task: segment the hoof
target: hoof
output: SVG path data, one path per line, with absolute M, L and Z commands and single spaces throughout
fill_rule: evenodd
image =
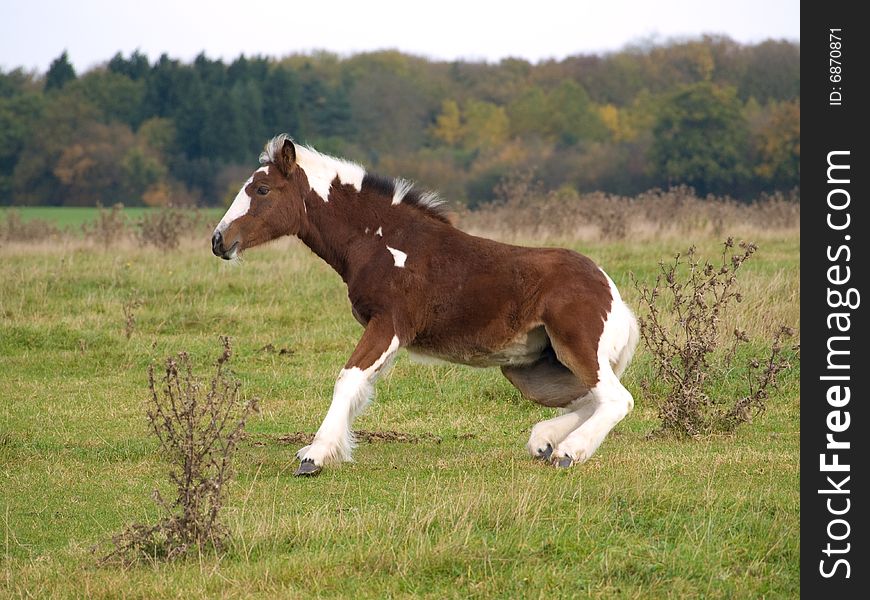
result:
M 538 459 L 546 461 L 550 460 L 551 456 L 553 452 L 553 446 L 549 443 L 547 443 L 546 448 L 542 449 L 538 449 L 537 456 Z
M 297 469 L 294 474 L 296 476 L 315 476 L 321 472 L 322 468 L 314 463 L 312 459 L 303 459 L 300 465 Z
M 567 455 L 560 458 L 556 461 L 556 466 L 559 468 L 567 468 L 571 467 L 573 463 L 573 459 Z

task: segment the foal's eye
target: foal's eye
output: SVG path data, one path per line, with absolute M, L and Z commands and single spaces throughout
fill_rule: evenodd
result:
M 257 189 L 257 194 L 263 196 L 267 195 L 270 191 L 269 187 L 265 186 L 259 186 Z

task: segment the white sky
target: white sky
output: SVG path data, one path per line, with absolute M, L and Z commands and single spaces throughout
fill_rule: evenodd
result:
M 265 2 L 253 0 L 150 0 L 133 2 L 121 0 L 1 0 L 0 5 L 0 68 L 7 71 L 18 66 L 43 72 L 65 48 L 78 73 L 108 60 L 120 49 L 126 57 L 137 48 L 154 61 L 163 52 L 187 62 L 204 50 L 207 56 L 231 61 L 241 53 L 276 57 L 323 48 L 344 55 L 360 51 L 390 48 L 438 59 L 484 59 L 492 62 L 511 55 L 534 61 L 577 54 L 617 50 L 635 40 L 696 36 L 705 33 L 725 34 L 740 42 L 755 42 L 770 38 L 799 41 L 800 0 L 534 0 L 516 1 L 430 0 L 426 2 L 375 0 L 306 0 Z

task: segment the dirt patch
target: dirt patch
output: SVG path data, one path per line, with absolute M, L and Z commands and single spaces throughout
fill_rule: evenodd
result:
M 281 356 L 290 356 L 296 353 L 295 351 L 289 348 L 283 347 L 279 348 L 275 347 L 272 343 L 269 343 L 259 349 L 260 352 L 269 353 L 275 353 Z
M 353 432 L 358 441 L 370 443 L 432 443 L 439 444 L 444 440 L 441 436 L 425 433 L 421 434 L 393 431 L 376 431 L 361 430 Z M 282 444 L 295 445 L 300 444 L 304 445 L 312 443 L 315 433 L 301 432 L 290 433 L 272 436 L 264 436 L 252 442 L 256 446 L 264 446 L 267 442 L 263 438 Z M 448 436 L 458 440 L 467 440 L 477 437 L 472 432 Z

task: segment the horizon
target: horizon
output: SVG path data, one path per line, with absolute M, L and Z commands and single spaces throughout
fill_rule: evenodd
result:
M 262 7 L 243 7 L 228 0 L 176 2 L 153 0 L 146 11 L 131 3 L 104 4 L 95 0 L 83 0 L 73 5 L 55 0 L 37 4 L 11 1 L 0 8 L 0 69 L 42 74 L 65 49 L 77 73 L 102 66 L 118 52 L 126 56 L 137 50 L 152 62 L 164 54 L 187 64 L 202 52 L 211 59 L 229 62 L 240 56 L 260 56 L 273 59 L 324 52 L 343 58 L 389 49 L 435 62 L 497 63 L 512 57 L 534 64 L 576 56 L 610 54 L 643 45 L 659 46 L 705 36 L 726 37 L 745 46 L 772 40 L 800 44 L 800 6 L 798 0 L 777 0 L 761 4 L 748 0 L 734 0 L 728 4 L 663 0 L 654 6 L 623 0 L 613 0 L 605 5 L 580 2 L 566 6 L 555 0 L 538 0 L 532 12 L 519 3 L 504 2 L 497 10 L 459 0 L 444 0 L 435 7 L 395 7 L 384 0 L 372 0 L 365 5 L 336 1 L 328 7 L 277 5 L 268 7 L 268 18 L 260 19 Z M 242 36 L 238 27 L 250 22 Z
M 696 36 L 674 37 L 659 40 L 650 38 L 629 41 L 622 47 L 604 51 L 580 52 L 559 57 L 552 57 L 530 60 L 524 57 L 507 55 L 498 59 L 490 59 L 479 57 L 448 59 L 387 47 L 342 53 L 323 48 L 295 51 L 280 56 L 267 54 L 247 54 L 243 52 L 229 57 L 211 55 L 204 50 L 187 59 L 165 52 L 152 56 L 138 48 L 126 53 L 118 51 L 102 60 L 93 63 L 85 69 L 80 69 L 66 48 L 51 60 L 44 70 L 27 69 L 22 65 L 6 68 L 0 65 L 0 72 L 9 73 L 19 69 L 28 74 L 43 77 L 47 72 L 52 62 L 66 53 L 69 61 L 73 66 L 77 75 L 103 68 L 118 54 L 127 59 L 137 52 L 148 60 L 150 65 L 155 64 L 164 54 L 170 59 L 186 65 L 191 64 L 201 55 L 212 61 L 220 61 L 228 65 L 242 57 L 246 59 L 263 59 L 277 63 L 299 57 L 315 58 L 319 56 L 335 57 L 339 61 L 350 60 L 359 56 L 394 53 L 435 63 L 458 63 L 496 65 L 506 61 L 522 61 L 534 66 L 550 62 L 562 62 L 569 59 L 581 57 L 604 57 L 615 54 L 637 51 L 642 53 L 650 50 L 713 39 L 724 39 L 745 47 L 756 46 L 769 42 L 786 43 L 800 46 L 800 40 L 770 37 L 752 42 L 742 42 L 724 34 L 702 33 Z

